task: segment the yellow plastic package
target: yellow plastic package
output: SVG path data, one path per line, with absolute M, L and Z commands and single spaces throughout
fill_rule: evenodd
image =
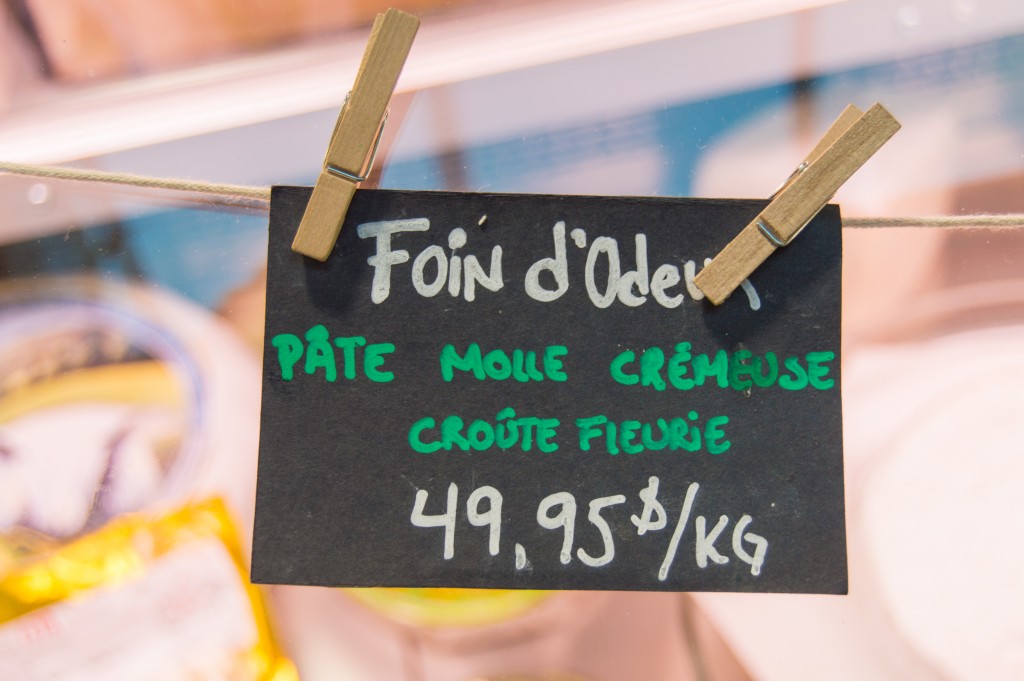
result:
M 216 500 L 189 506 L 155 520 L 141 515 L 122 517 L 98 531 L 48 553 L 9 564 L 0 581 L 0 680 L 65 679 L 103 679 L 107 681 L 295 681 L 298 677 L 293 665 L 283 656 L 271 634 L 261 594 L 248 582 L 234 526 L 223 503 Z
M 346 590 L 353 598 L 395 620 L 409 625 L 433 628 L 451 628 L 480 627 L 512 620 L 532 609 L 553 592 L 530 590 L 431 588 L 363 588 Z

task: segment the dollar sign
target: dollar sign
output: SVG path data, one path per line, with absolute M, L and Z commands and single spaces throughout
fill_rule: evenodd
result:
M 641 516 L 631 515 L 631 521 L 637 528 L 637 536 L 642 536 L 648 531 L 655 531 L 663 529 L 667 522 L 665 509 L 657 499 L 659 479 L 653 475 L 649 480 L 648 486 L 640 491 L 639 495 L 644 504 Z M 652 514 L 655 518 L 652 522 Z

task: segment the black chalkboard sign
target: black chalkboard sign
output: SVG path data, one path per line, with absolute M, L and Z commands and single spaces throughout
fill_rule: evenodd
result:
M 254 582 L 346 586 L 846 592 L 839 345 L 841 250 L 839 210 L 828 206 L 797 243 L 775 254 L 726 303 L 717 308 L 702 299 L 691 278 L 765 204 L 751 201 L 482 194 L 364 190 L 356 193 L 334 254 L 321 265 L 288 248 L 309 196 L 308 188 L 274 187 L 271 210 L 262 423 L 252 574 Z

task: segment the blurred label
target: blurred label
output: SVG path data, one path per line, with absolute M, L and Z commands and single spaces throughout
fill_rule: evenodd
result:
M 42 608 L 0 627 L 0 680 L 97 678 L 109 681 L 168 681 L 185 678 L 230 678 L 234 651 L 248 649 L 258 642 L 258 633 L 243 584 L 226 548 L 215 540 L 203 540 L 183 547 L 157 560 L 140 579 L 87 592 L 66 601 Z

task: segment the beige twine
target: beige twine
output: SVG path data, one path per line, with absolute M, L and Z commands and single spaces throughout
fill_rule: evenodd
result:
M 64 167 L 0 162 L 0 172 L 40 178 L 92 182 L 175 191 L 206 196 L 214 200 L 230 204 L 237 203 L 268 205 L 270 200 L 270 188 L 216 183 L 180 179 L 147 177 L 131 174 L 69 168 Z
M 68 168 L 64 167 L 0 162 L 0 172 L 40 178 L 94 182 L 173 191 L 204 196 L 221 203 L 269 206 L 271 187 L 258 187 L 166 178 L 157 178 L 130 174 Z M 995 228 L 1024 227 L 1024 214 L 976 214 L 972 215 L 912 217 L 848 217 L 843 219 L 843 227 L 858 228 L 918 227 L 962 229 L 969 228 Z

